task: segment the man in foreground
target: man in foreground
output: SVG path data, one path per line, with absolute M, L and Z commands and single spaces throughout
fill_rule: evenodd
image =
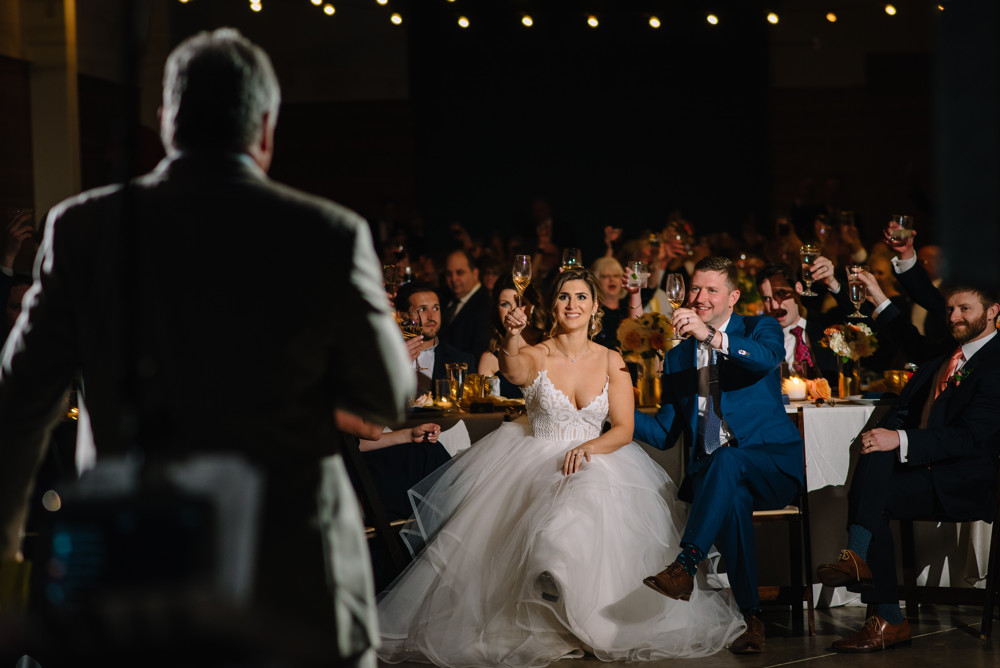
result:
M 33 479 L 70 380 L 81 372 L 99 458 L 136 452 L 156 474 L 156 463 L 216 452 L 237 453 L 266 476 L 259 530 L 252 608 L 210 620 L 225 628 L 260 619 L 288 624 L 297 634 L 275 640 L 284 659 L 310 644 L 328 665 L 373 665 L 374 613 L 370 568 L 356 503 L 338 452 L 335 408 L 381 424 L 398 421 L 414 385 L 412 375 L 398 372 L 409 363 L 383 291 L 376 257 L 364 219 L 340 206 L 268 180 L 280 97 L 277 80 L 267 55 L 231 28 L 190 37 L 170 54 L 164 76 L 161 135 L 169 156 L 151 173 L 130 183 L 87 192 L 55 206 L 48 219 L 33 284 L 0 362 L 0 559 L 17 560 Z M 269 636 L 242 626 L 242 639 L 264 642 Z M 151 631 L 162 652 L 184 650 Z M 49 651 L 72 652 L 72 643 L 52 644 Z M 295 276 L 297 287 L 274 279 L 275 274 Z M 149 563 L 150 572 L 170 564 Z
M 778 368 L 785 357 L 782 329 L 771 316 L 746 317 L 733 313 L 739 296 L 736 265 L 724 258 L 712 257 L 698 261 L 691 279 L 687 303 L 673 312 L 674 330 L 687 339 L 669 351 L 664 362 L 661 408 L 655 417 L 635 412 L 635 437 L 662 449 L 672 447 L 682 435 L 692 446 L 687 478 L 681 486 L 680 498 L 693 501 L 677 559 L 659 573 L 644 580 L 646 585 L 671 598 L 687 600 L 693 591 L 694 573 L 714 543 L 725 560 L 734 596 L 746 620 L 747 628 L 728 648 L 738 654 L 760 653 L 765 647 L 764 625 L 760 618 L 752 512 L 756 509 L 777 509 L 790 503 L 803 482 L 802 441 L 782 402 Z M 632 294 L 630 306 L 638 306 L 638 294 Z

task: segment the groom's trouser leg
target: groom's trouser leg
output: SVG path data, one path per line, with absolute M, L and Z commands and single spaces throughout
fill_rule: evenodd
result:
M 848 524 L 858 524 L 871 531 L 873 536 L 865 559 L 872 572 L 874 589 L 862 591 L 862 602 L 867 603 L 894 603 L 899 601 L 894 543 L 889 520 L 927 516 L 935 511 L 933 484 L 930 470 L 926 468 L 911 468 L 899 465 L 897 451 L 864 454 L 860 456 L 849 490 Z
M 693 480 L 694 494 L 692 508 L 681 542 L 693 544 L 707 553 L 714 542 L 725 561 L 727 572 L 736 602 L 743 611 L 759 607 L 756 567 L 756 559 L 752 513 L 754 509 L 769 509 L 785 507 L 793 498 L 799 487 L 798 481 L 779 470 L 768 453 L 757 450 L 724 447 L 714 452 L 705 467 Z

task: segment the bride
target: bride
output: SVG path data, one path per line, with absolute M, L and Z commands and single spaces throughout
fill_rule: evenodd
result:
M 418 530 L 405 534 L 416 549 L 423 548 L 405 572 L 380 596 L 381 658 L 388 662 L 429 661 L 442 666 L 542 666 L 561 658 L 580 658 L 586 650 L 603 660 L 647 660 L 712 655 L 741 633 L 745 624 L 728 591 L 709 588 L 713 569 L 700 570 L 690 602 L 670 600 L 643 586 L 642 579 L 675 557 L 688 511 L 676 500 L 676 488 L 666 473 L 633 442 L 633 397 L 630 378 L 620 354 L 590 340 L 599 328 L 596 278 L 587 270 L 567 270 L 554 283 L 551 301 L 552 338 L 525 348 L 519 336 L 528 322 L 520 308 L 507 313 L 499 364 L 504 375 L 523 388 L 528 420 L 506 423 L 410 491 Z

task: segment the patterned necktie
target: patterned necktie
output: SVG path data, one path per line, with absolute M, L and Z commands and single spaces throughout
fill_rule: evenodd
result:
M 444 315 L 444 324 L 447 325 L 451 323 L 455 316 L 456 311 L 459 301 L 456 299 L 447 305 Z
M 949 361 L 948 365 L 944 373 L 940 378 L 939 382 L 934 395 L 935 400 L 946 388 L 950 379 L 954 375 L 960 364 L 964 359 L 964 355 L 961 346 L 953 353 Z
M 718 413 L 716 398 L 719 394 L 718 385 L 718 376 L 717 353 L 713 348 L 711 352 L 709 366 L 709 392 L 707 398 L 702 434 L 702 447 L 698 458 L 706 457 L 721 446 L 720 432 L 721 428 L 721 419 Z
M 790 330 L 796 339 L 794 355 L 794 361 L 797 366 L 801 365 L 806 368 L 811 368 L 815 366 L 811 352 L 807 343 L 805 342 L 804 331 L 802 327 L 797 325 Z

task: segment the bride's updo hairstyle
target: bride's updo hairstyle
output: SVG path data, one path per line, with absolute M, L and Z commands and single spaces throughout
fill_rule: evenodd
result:
M 557 299 L 565 284 L 570 281 L 577 280 L 584 281 L 587 285 L 591 296 L 595 303 L 599 303 L 599 295 L 603 294 L 600 285 L 594 274 L 587 268 L 563 270 L 557 277 L 552 285 L 549 295 L 549 310 L 551 326 L 548 334 L 550 338 L 556 336 L 558 328 L 558 322 L 556 316 Z M 592 338 L 601 331 L 603 311 L 599 308 L 591 319 L 588 329 L 588 338 Z

